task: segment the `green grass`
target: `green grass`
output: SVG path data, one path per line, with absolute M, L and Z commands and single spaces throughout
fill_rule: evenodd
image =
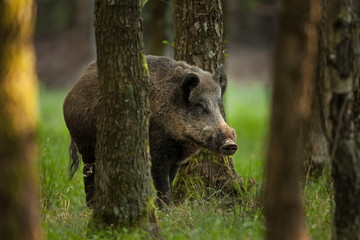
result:
M 217 199 L 209 202 L 201 201 L 193 202 L 157 211 L 161 233 L 166 239 L 263 239 L 265 232 L 263 210 L 261 206 L 261 195 L 263 184 L 264 155 L 268 130 L 269 104 L 270 90 L 259 84 L 236 84 L 230 82 L 225 100 L 228 123 L 236 129 L 239 148 L 233 159 L 236 171 L 243 177 L 246 187 L 251 182 L 254 186 L 245 192 L 242 204 L 229 209 L 222 209 Z M 68 154 L 69 136 L 62 115 L 62 104 L 66 94 L 67 90 L 52 90 L 40 88 L 40 114 L 41 118 L 38 129 L 38 150 L 41 197 L 41 209 L 44 231 L 48 239 L 143 239 L 144 235 L 140 232 L 132 233 L 122 230 L 121 237 L 118 230 L 108 230 L 86 237 L 86 228 L 91 215 L 84 202 L 85 198 L 81 171 L 77 172 L 72 180 L 68 181 Z M 304 197 L 307 225 L 310 232 L 314 239 L 328 239 L 331 230 L 332 202 L 332 189 L 327 171 L 320 179 L 310 179 L 305 186 Z
M 90 216 L 90 212 L 86 207 L 84 201 L 85 196 L 84 192 L 81 174 L 79 170 L 72 180 L 68 182 L 68 164 L 69 160 L 68 153 L 69 137 L 62 114 L 62 104 L 66 94 L 66 90 L 58 91 L 40 88 L 40 121 L 38 125 L 38 165 L 40 180 L 40 188 L 43 226 L 48 239 L 76 239 L 77 236 L 86 236 L 80 231 L 85 231 L 88 217 Z
M 250 179 L 254 179 L 259 183 L 263 177 L 264 152 L 266 144 L 266 138 L 268 129 L 269 101 L 270 93 L 268 89 L 262 85 L 256 84 L 239 85 L 239 84 L 230 82 L 225 97 L 227 120 L 230 126 L 236 130 L 237 137 L 237 141 L 239 148 L 233 159 L 235 168 L 239 174 L 244 178 L 245 184 Z

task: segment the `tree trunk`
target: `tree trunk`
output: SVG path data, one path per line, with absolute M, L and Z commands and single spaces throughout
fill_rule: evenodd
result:
M 310 99 L 309 92 L 313 87 L 318 48 L 317 43 L 318 39 L 317 26 L 320 20 L 320 0 L 299 1 L 295 0 L 284 0 L 280 11 L 279 28 L 276 41 L 274 61 L 274 85 L 272 105 L 271 129 L 268 147 L 266 169 L 265 197 L 264 201 L 267 224 L 267 239 L 309 239 L 308 234 L 305 227 L 300 187 L 301 173 L 300 142 L 301 130 L 300 126 L 304 124 L 310 112 Z
M 149 116 L 148 84 L 149 78 L 142 39 L 141 1 L 123 0 L 113 0 L 109 1 L 95 0 L 95 11 L 96 19 L 95 26 L 97 50 L 97 60 L 100 94 L 97 129 L 95 191 L 94 210 L 92 222 L 99 228 L 109 226 L 135 228 L 139 227 L 148 230 L 156 230 L 156 221 L 154 210 L 152 183 L 150 172 L 150 162 L 148 132 Z
M 311 91 L 312 98 L 311 105 L 310 113 L 309 117 L 305 123 L 302 128 L 301 151 L 301 157 L 304 164 L 305 174 L 310 175 L 316 176 L 320 176 L 325 166 L 329 163 L 328 144 L 326 136 L 325 122 L 324 122 L 326 113 L 324 108 L 325 104 L 325 100 L 323 98 L 325 93 L 325 89 L 323 85 L 321 87 L 322 82 L 322 78 L 319 76 L 319 72 L 327 71 L 326 70 L 325 66 L 319 66 L 320 63 L 321 65 L 321 61 L 318 57 L 319 60 L 317 68 L 316 82 L 314 87 Z
M 219 66 L 223 64 L 224 58 L 223 14 L 224 8 L 224 0 L 218 0 L 205 1 L 197 0 L 187 1 L 179 0 L 173 0 L 173 9 L 175 36 L 175 59 L 185 61 L 190 64 L 195 65 L 206 71 L 214 73 Z M 174 183 L 173 190 L 173 197 L 175 201 L 183 200 L 190 197 L 200 198 L 212 196 L 214 192 L 221 193 L 220 196 L 239 197 L 242 189 L 243 182 L 234 169 L 232 158 L 220 156 L 208 151 L 204 150 L 191 159 L 187 165 L 181 167 Z M 221 107 L 224 118 L 225 116 L 223 105 L 221 100 Z
M 14 240 L 19 239 L 41 239 L 39 216 L 39 204 L 37 184 L 35 170 L 36 165 L 35 140 L 35 129 L 37 109 L 37 82 L 35 70 L 35 57 L 32 42 L 32 38 L 34 23 L 34 4 L 32 0 L 14 0 L 8 1 L 0 0 L 0 117 L 0 210 L 1 214 L 0 221 L 0 239 Z
M 329 111 L 328 107 L 331 94 L 330 86 L 327 80 L 327 22 L 327 6 L 326 1 L 322 1 L 322 7 L 321 22 L 319 26 L 319 37 L 318 46 L 319 50 L 316 73 L 316 80 L 314 88 L 312 91 L 311 112 L 307 123 L 303 126 L 302 141 L 301 145 L 302 147 L 302 157 L 304 164 L 306 175 L 313 175 L 317 176 L 322 174 L 322 170 L 328 165 L 330 164 L 329 147 L 329 134 L 327 126 L 327 120 L 329 116 Z
M 185 61 L 189 64 L 191 64 L 201 68 L 206 71 L 215 72 L 218 67 L 224 63 L 224 37 L 223 32 L 224 26 L 223 22 L 224 0 L 213 0 L 209 1 L 193 0 L 188 1 L 180 0 L 174 0 L 173 3 L 174 30 L 175 30 L 175 59 Z
M 332 93 L 332 97 L 330 105 L 330 119 L 332 124 L 330 150 L 332 161 L 332 174 L 334 182 L 336 207 L 335 212 L 335 229 L 333 235 L 333 239 L 359 239 L 360 235 L 360 154 L 358 137 L 358 133 L 355 128 L 356 124 L 354 110 L 357 111 L 359 102 L 355 102 L 354 93 L 354 84 L 359 85 L 358 73 L 359 69 L 359 34 L 358 30 L 359 12 L 359 2 L 355 0 L 337 1 L 333 1 L 329 0 L 327 13 L 328 21 L 328 50 L 329 54 L 328 61 L 329 72 L 328 75 L 331 85 Z

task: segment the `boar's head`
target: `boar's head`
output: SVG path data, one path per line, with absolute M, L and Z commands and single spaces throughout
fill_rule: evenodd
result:
M 222 66 L 212 75 L 207 72 L 201 71 L 201 70 L 184 74 L 180 84 L 183 106 L 179 110 L 180 119 L 182 119 L 182 123 L 177 123 L 183 125 L 182 128 L 183 137 L 199 146 L 223 155 L 232 155 L 236 152 L 238 147 L 235 142 L 236 140 L 236 135 L 234 129 L 230 128 L 225 121 L 224 116 L 220 107 L 222 104 L 222 98 L 227 86 L 227 79 Z

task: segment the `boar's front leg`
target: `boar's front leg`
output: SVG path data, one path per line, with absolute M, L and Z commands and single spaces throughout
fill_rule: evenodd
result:
M 168 205 L 170 204 L 171 193 L 171 189 L 170 182 L 168 166 L 166 164 L 162 165 L 158 165 L 153 163 L 151 169 L 152 176 L 155 188 L 156 188 L 158 198 L 156 202 L 159 207 L 161 207 L 164 203 Z
M 174 180 L 180 166 L 180 164 L 174 163 L 170 165 L 169 172 L 170 184 L 172 187 L 172 184 Z
M 86 202 L 89 208 L 92 208 L 94 199 L 94 184 L 95 164 L 95 158 L 93 154 L 91 154 L 92 152 L 88 153 L 83 155 L 84 168 L 83 166 L 83 176 L 85 189 L 86 197 Z

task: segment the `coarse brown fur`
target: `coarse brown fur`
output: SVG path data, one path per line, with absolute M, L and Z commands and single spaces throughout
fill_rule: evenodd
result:
M 193 66 L 166 57 L 146 56 L 150 78 L 149 92 L 151 112 L 149 134 L 151 159 L 152 163 L 152 177 L 160 199 L 168 204 L 171 193 L 171 184 L 180 165 L 203 147 L 219 153 L 229 155 L 233 154 L 237 148 L 235 141 L 235 132 L 225 122 L 221 114 L 219 103 L 226 87 L 226 77 L 221 67 L 214 75 Z M 84 178 L 87 201 L 90 205 L 93 198 L 95 163 L 96 127 L 97 115 L 97 107 L 99 96 L 99 89 L 97 83 L 97 68 L 96 63 L 91 63 L 86 71 L 66 97 L 63 108 L 65 121 L 72 139 L 71 148 L 72 161 L 70 171 L 70 177 L 74 174 L 78 166 L 76 151 L 78 149 L 84 163 Z

